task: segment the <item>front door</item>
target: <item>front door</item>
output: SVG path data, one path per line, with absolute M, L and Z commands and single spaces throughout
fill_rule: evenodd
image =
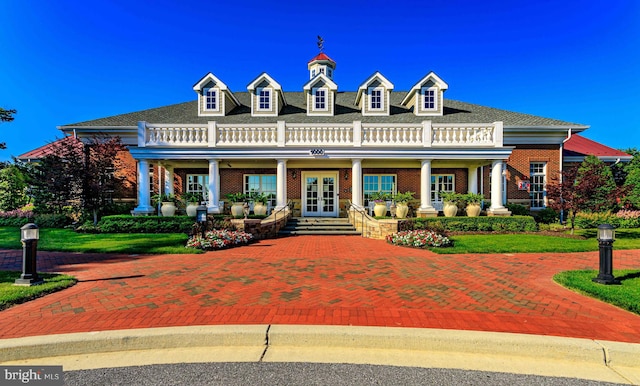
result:
M 303 172 L 303 180 L 304 184 L 303 189 L 302 215 L 311 217 L 315 216 L 338 217 L 338 188 L 337 184 L 338 176 L 338 172 Z

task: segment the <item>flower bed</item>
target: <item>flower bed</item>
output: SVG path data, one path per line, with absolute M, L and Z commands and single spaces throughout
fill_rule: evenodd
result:
M 253 241 L 253 235 L 251 234 L 239 231 L 219 230 L 206 231 L 204 238 L 201 234 L 191 236 L 187 242 L 186 247 L 191 248 L 207 250 L 211 250 L 220 249 L 236 245 L 245 245 Z
M 395 245 L 416 247 L 420 248 L 433 247 L 445 247 L 453 245 L 452 241 L 445 236 L 429 230 L 412 230 L 408 231 L 403 231 L 391 234 L 386 237 L 387 242 Z

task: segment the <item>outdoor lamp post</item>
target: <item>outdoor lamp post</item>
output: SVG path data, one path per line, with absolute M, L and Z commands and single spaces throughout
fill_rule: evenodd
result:
M 246 220 L 250 212 L 250 207 L 248 203 L 246 201 L 243 206 L 244 219 L 245 218 Z
M 39 237 L 39 229 L 36 224 L 28 223 L 21 228 L 21 241 L 23 245 L 23 258 L 22 273 L 19 279 L 15 280 L 14 284 L 17 285 L 30 286 L 44 283 L 42 279 L 38 277 L 36 264 L 37 260 L 37 244 Z
M 201 204 L 196 209 L 196 221 L 200 224 L 202 237 L 206 236 L 205 235 L 206 228 L 207 224 L 207 207 Z
M 591 280 L 596 283 L 605 284 L 620 284 L 620 281 L 615 279 L 612 273 L 613 268 L 612 265 L 612 245 L 615 240 L 615 230 L 610 224 L 600 224 L 597 229 L 597 237 L 599 244 L 599 273 L 597 277 Z

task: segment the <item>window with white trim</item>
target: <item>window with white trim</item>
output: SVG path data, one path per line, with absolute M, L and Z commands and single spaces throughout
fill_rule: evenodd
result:
M 203 201 L 208 201 L 208 190 L 209 178 L 208 174 L 187 174 L 187 179 L 186 192 L 189 193 L 199 194 Z
M 545 207 L 546 185 L 546 162 L 530 162 L 530 188 L 529 192 L 531 209 L 540 209 Z
M 205 110 L 218 110 L 218 95 L 217 90 L 212 88 L 207 88 L 209 89 L 205 89 Z
M 328 67 L 327 70 L 327 76 L 330 78 L 332 78 L 332 69 Z
M 314 91 L 314 110 L 327 110 L 327 105 L 326 101 L 327 95 L 327 89 L 325 88 L 315 88 Z
M 422 89 L 422 106 L 424 110 L 437 110 L 437 96 L 436 91 L 438 90 L 434 87 L 426 87 Z
M 383 102 L 383 89 L 379 87 L 377 88 L 371 88 L 369 89 L 370 93 L 370 101 L 369 106 L 370 110 L 382 110 L 384 105 Z
M 271 110 L 271 90 L 266 88 L 262 88 L 258 89 L 258 110 Z
M 371 194 L 378 192 L 388 193 L 392 195 L 396 193 L 396 175 L 386 174 L 378 175 L 368 174 L 364 174 L 363 177 L 363 184 L 364 202 L 367 206 L 370 198 Z
M 438 175 L 436 174 L 431 176 L 431 202 L 441 202 L 440 194 L 446 192 L 455 192 L 455 176 L 452 174 L 442 175 Z
M 243 193 L 246 194 L 261 193 L 267 195 L 269 204 L 274 208 L 276 204 L 276 200 L 277 178 L 275 174 L 248 174 L 244 176 L 244 189 Z

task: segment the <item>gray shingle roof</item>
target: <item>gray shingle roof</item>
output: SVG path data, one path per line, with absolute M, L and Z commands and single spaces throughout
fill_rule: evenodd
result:
M 66 125 L 64 127 L 111 126 L 136 126 L 138 121 L 146 121 L 152 123 L 194 124 L 215 121 L 221 124 L 246 123 L 269 123 L 279 120 L 295 123 L 319 123 L 323 122 L 344 123 L 359 121 L 374 123 L 412 123 L 430 120 L 435 123 L 489 123 L 502 120 L 505 126 L 528 127 L 566 126 L 585 127 L 585 125 L 504 110 L 451 100 L 445 98 L 443 116 L 417 116 L 400 104 L 406 93 L 406 91 L 391 92 L 391 116 L 362 116 L 361 112 L 354 104 L 357 92 L 338 92 L 336 99 L 336 107 L 335 116 L 307 116 L 304 92 L 285 92 L 287 103 L 278 117 L 251 117 L 249 92 L 235 92 L 234 94 L 241 104 L 224 117 L 198 117 L 197 100 L 182 103 Z

